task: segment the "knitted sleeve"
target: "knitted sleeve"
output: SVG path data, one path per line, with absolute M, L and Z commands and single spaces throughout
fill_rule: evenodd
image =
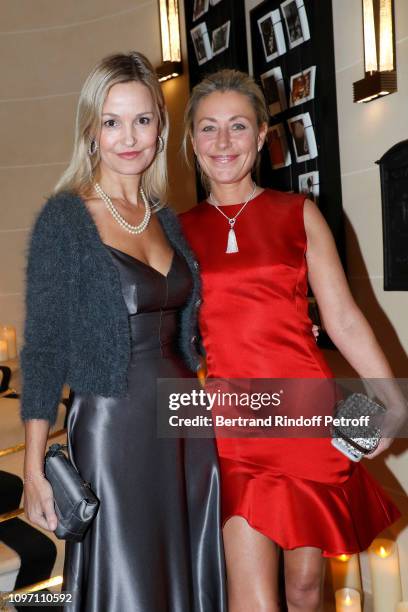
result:
M 22 394 L 21 415 L 23 420 L 32 419 L 48 419 L 52 425 L 56 419 L 58 405 L 67 370 L 67 353 L 69 344 L 68 329 L 68 318 L 70 271 L 69 243 L 67 235 L 68 227 L 64 220 L 63 209 L 56 196 L 47 202 L 36 221 L 31 236 L 26 273 L 26 317 L 23 349 L 21 353 L 22 383 Z

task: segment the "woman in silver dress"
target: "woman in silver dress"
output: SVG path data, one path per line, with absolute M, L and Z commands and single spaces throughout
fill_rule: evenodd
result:
M 83 478 L 90 483 L 100 501 L 99 512 L 82 542 L 66 544 L 63 589 L 74 594 L 70 610 L 92 612 L 133 610 L 143 612 L 225 612 L 224 571 L 219 512 L 219 474 L 213 440 L 158 439 L 156 426 L 156 379 L 190 377 L 200 364 L 192 336 L 200 297 L 197 265 L 179 230 L 176 218 L 165 206 L 168 119 L 160 86 L 148 59 L 136 52 L 111 56 L 101 61 L 89 76 L 79 98 L 73 159 L 37 219 L 32 235 L 27 272 L 27 314 L 22 366 L 24 379 L 22 409 L 26 430 L 25 481 L 25 508 L 28 518 L 37 526 L 54 531 L 56 524 L 52 492 L 42 470 L 50 423 L 54 422 L 63 383 L 67 383 L 75 393 L 67 424 L 69 453 Z

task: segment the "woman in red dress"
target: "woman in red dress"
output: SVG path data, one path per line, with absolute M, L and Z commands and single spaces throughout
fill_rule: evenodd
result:
M 307 281 L 316 296 L 325 326 L 332 340 L 362 378 L 392 378 L 390 367 L 367 322 L 351 296 L 330 230 L 315 204 L 303 196 L 259 188 L 253 181 L 251 173 L 266 137 L 268 116 L 262 92 L 249 76 L 229 69 L 208 77 L 194 89 L 186 113 L 186 139 L 190 137 L 209 198 L 180 217 L 186 235 L 199 261 L 203 286 L 203 301 L 200 311 L 200 330 L 206 354 L 209 378 L 331 378 L 332 374 L 315 342 L 308 313 Z M 217 443 L 221 468 L 225 551 L 226 555 L 230 612 L 274 611 L 279 609 L 277 576 L 279 547 L 284 551 L 286 596 L 289 610 L 315 611 L 321 609 L 321 589 L 325 557 L 365 550 L 376 535 L 399 517 L 399 512 L 361 464 L 353 463 L 332 446 L 328 438 L 312 439 L 238 439 L 218 438 Z M 389 439 L 381 442 L 373 457 L 390 445 Z

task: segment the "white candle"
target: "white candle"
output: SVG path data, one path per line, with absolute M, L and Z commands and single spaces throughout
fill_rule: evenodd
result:
M 396 605 L 402 600 L 402 593 L 398 553 L 398 549 L 396 543 L 390 540 L 384 539 L 376 539 L 368 549 L 373 599 L 373 606 L 374 612 L 388 612 L 395 609 Z
M 361 612 L 361 597 L 359 591 L 349 588 L 343 588 L 336 591 L 335 595 L 336 605 L 336 612 Z
M 7 341 L 5 340 L 0 340 L 0 361 L 7 361 L 8 359 L 8 348 Z
M 17 356 L 16 333 L 15 327 L 9 326 L 5 326 L 3 329 L 3 338 L 7 341 L 8 349 L 8 359 L 15 359 Z
M 396 608 L 396 612 L 408 612 L 408 601 L 403 601 L 399 602 Z
M 335 592 L 340 589 L 348 587 L 357 590 L 361 593 L 362 591 L 359 561 L 359 554 L 349 555 L 344 554 L 330 559 L 331 575 L 332 573 L 333 591 Z

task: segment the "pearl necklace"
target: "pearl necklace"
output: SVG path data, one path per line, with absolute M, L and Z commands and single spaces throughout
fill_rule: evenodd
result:
M 211 204 L 227 219 L 230 227 L 228 234 L 228 238 L 226 252 L 227 254 L 240 252 L 239 251 L 238 245 L 234 228 L 235 223 L 238 217 L 247 205 L 253 198 L 255 194 L 257 187 L 255 181 L 253 184 L 253 188 L 250 194 L 234 217 L 230 217 L 223 212 L 219 205 L 214 198 L 212 192 L 210 192 L 209 199 L 211 200 Z
M 110 197 L 105 193 L 97 182 L 93 185 L 96 192 L 105 203 L 112 216 L 119 225 L 126 231 L 131 234 L 136 235 L 141 233 L 146 229 L 151 217 L 151 209 L 149 203 L 142 187 L 138 188 L 145 207 L 145 214 L 143 219 L 139 225 L 131 225 L 122 217 L 114 205 Z

